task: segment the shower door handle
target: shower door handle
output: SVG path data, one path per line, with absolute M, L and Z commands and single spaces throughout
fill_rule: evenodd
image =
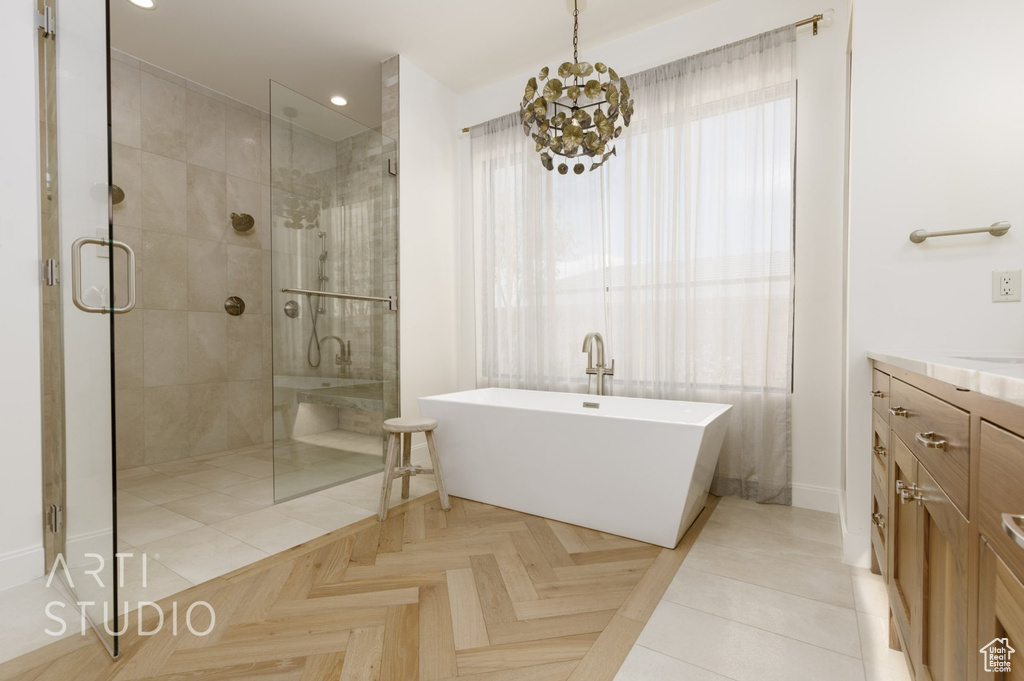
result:
M 131 311 L 136 306 L 136 287 L 135 254 L 132 248 L 127 244 L 118 240 L 96 237 L 83 237 L 72 243 L 72 297 L 74 305 L 84 312 L 98 314 L 106 314 L 110 313 L 121 314 Z M 82 297 L 82 282 L 81 251 L 84 245 L 110 246 L 123 250 L 127 256 L 128 284 L 128 300 L 125 306 L 112 308 L 91 306 L 85 303 Z

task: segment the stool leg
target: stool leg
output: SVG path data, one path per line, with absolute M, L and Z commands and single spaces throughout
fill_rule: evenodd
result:
M 434 474 L 443 510 L 450 510 L 451 506 L 445 485 L 439 460 L 437 455 L 432 430 L 425 433 Z
M 389 437 L 388 447 L 383 472 L 383 479 L 380 506 L 378 517 L 382 523 L 387 517 L 389 508 L 392 485 L 399 445 L 398 440 L 398 434 L 392 432 Z
M 411 447 L 412 433 L 404 433 L 402 436 L 402 464 L 405 468 L 411 466 Z M 410 492 L 410 472 L 405 472 L 402 476 L 402 499 L 408 499 Z

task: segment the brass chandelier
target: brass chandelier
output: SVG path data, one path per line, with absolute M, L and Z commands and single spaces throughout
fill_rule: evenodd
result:
M 534 139 L 544 167 L 549 170 L 555 169 L 553 154 L 569 161 L 586 157 L 592 160 L 589 170 L 599 169 L 615 152 L 614 139 L 620 136 L 624 126 L 629 126 L 634 110 L 628 85 L 613 69 L 602 63 L 580 62 L 578 58 L 578 0 L 574 0 L 573 62 L 563 62 L 557 69 L 557 77 L 549 77 L 550 69 L 545 67 L 527 83 L 520 110 L 524 134 Z M 574 173 L 581 174 L 587 168 L 578 160 L 573 166 Z M 559 173 L 565 175 L 570 167 L 565 161 L 556 166 Z M 623 126 L 617 125 L 621 116 Z

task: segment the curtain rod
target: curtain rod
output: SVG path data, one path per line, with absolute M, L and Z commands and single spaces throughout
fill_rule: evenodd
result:
M 818 35 L 818 24 L 824 20 L 824 16 L 821 12 L 806 19 L 795 22 L 794 27 L 800 27 L 809 24 L 813 25 L 813 31 L 812 35 Z M 465 134 L 470 132 L 470 127 L 465 127 L 461 129 L 461 133 Z

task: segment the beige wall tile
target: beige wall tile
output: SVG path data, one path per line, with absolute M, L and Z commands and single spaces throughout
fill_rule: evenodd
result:
M 227 363 L 228 379 L 233 381 L 246 380 L 255 380 L 263 378 L 263 316 L 256 314 L 251 315 L 247 312 L 241 316 L 227 318 Z
M 144 385 L 143 378 L 144 367 L 143 360 L 143 318 L 144 312 L 140 309 L 136 309 L 131 312 L 114 316 L 115 330 L 114 334 L 115 344 L 115 385 L 117 389 L 140 388 Z
M 260 315 L 263 311 L 263 252 L 260 250 L 231 245 L 227 245 L 227 281 L 228 295 L 241 297 L 246 302 L 246 314 Z
M 125 197 L 121 203 L 113 205 L 113 221 L 116 226 L 140 227 L 141 221 L 141 207 L 142 203 L 141 182 L 140 152 L 138 148 L 115 143 L 112 147 L 112 171 L 113 183 L 121 188 L 125 192 Z
M 188 380 L 187 339 L 187 313 L 183 311 L 144 310 L 144 386 L 150 387 L 186 384 Z
M 143 151 L 141 157 L 142 227 L 147 230 L 180 234 L 185 234 L 187 227 L 186 166 L 184 162 Z
M 227 394 L 227 382 L 194 384 L 189 386 L 189 452 L 192 456 L 221 451 L 227 448 L 227 421 L 226 416 Z
M 113 142 L 137 148 L 141 145 L 141 80 L 139 67 L 112 60 L 110 66 L 111 88 L 111 115 Z
M 254 182 L 259 182 L 261 178 L 261 161 L 262 157 L 261 140 L 261 120 L 257 115 L 229 106 L 226 112 L 226 172 L 230 175 Z
M 144 276 L 143 255 L 144 248 L 142 231 L 135 228 L 115 225 L 114 232 L 114 238 L 126 243 L 135 253 L 136 309 L 140 307 Z M 122 306 L 127 303 L 129 278 L 127 253 L 121 249 L 114 249 L 114 258 L 115 305 Z
M 270 186 L 272 173 L 271 162 L 271 140 L 270 136 L 271 126 L 271 122 L 264 117 L 261 121 L 260 141 L 261 157 L 260 169 L 261 173 L 260 180 L 261 184 Z
M 145 428 L 146 464 L 160 463 L 188 456 L 189 418 L 189 385 L 149 387 L 145 388 Z
M 188 238 L 188 287 L 187 291 L 188 309 L 193 311 L 224 312 L 224 303 L 227 297 L 227 269 L 225 244 L 198 239 Z
M 261 215 L 258 227 L 262 249 L 269 251 L 272 247 L 272 214 L 271 191 L 269 185 L 261 184 Z M 259 228 L 262 224 L 262 229 Z
M 145 465 L 145 422 L 144 389 L 140 387 L 131 389 L 117 390 L 115 394 L 116 442 L 116 455 L 117 469 L 122 470 Z
M 227 377 L 227 358 L 228 348 L 226 323 L 230 316 L 223 312 L 188 312 L 188 354 L 189 382 L 199 383 L 225 381 Z
M 271 315 L 268 314 L 263 316 L 262 330 L 263 338 L 262 350 L 263 352 L 263 379 L 273 379 L 273 320 Z
M 226 180 L 226 188 L 227 214 L 235 213 L 252 215 L 255 221 L 254 231 L 244 234 L 236 233 L 233 228 L 225 230 L 225 242 L 247 247 L 251 249 L 260 249 L 262 245 L 261 233 L 268 230 L 267 223 L 263 221 L 261 195 L 261 189 L 259 184 L 229 175 Z
M 188 234 L 194 237 L 223 242 L 226 230 L 230 228 L 226 199 L 226 179 L 224 173 L 189 164 L 187 168 L 187 206 Z
M 262 381 L 238 381 L 228 383 L 227 422 L 227 429 L 228 447 L 232 449 L 261 443 L 263 439 L 263 400 Z
M 225 107 L 223 103 L 199 93 L 187 91 L 187 121 L 186 158 L 189 164 L 201 166 L 213 170 L 223 172 L 225 168 Z
M 148 309 L 186 309 L 188 295 L 185 286 L 187 279 L 187 240 L 182 236 L 153 232 L 144 232 L 142 236 L 142 257 L 145 269 L 145 277 L 141 300 L 142 307 Z
M 263 439 L 264 443 L 272 443 L 274 440 L 274 420 L 273 416 L 274 398 L 273 378 L 269 378 L 262 381 L 263 387 Z
M 141 75 L 141 149 L 180 160 L 185 160 L 186 144 L 186 90 L 181 86 L 143 71 Z

